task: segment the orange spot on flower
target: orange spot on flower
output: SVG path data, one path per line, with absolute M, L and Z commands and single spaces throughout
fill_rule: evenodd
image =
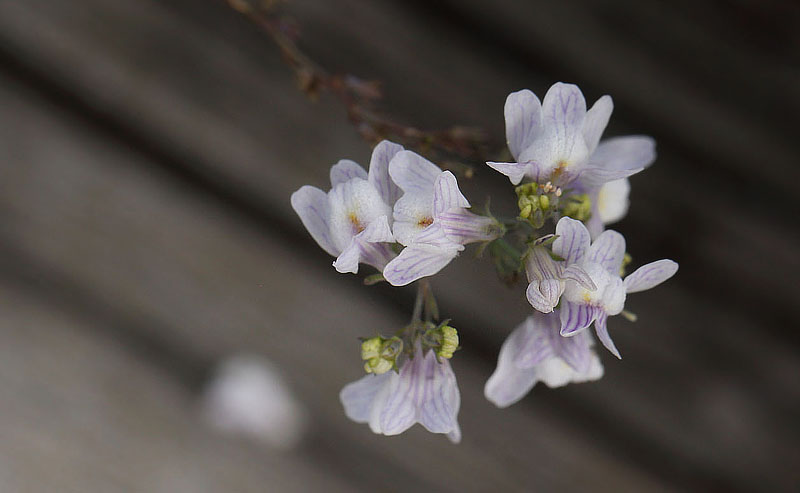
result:
M 432 224 L 434 218 L 430 217 L 423 217 L 425 218 L 421 218 L 418 222 L 418 226 L 423 227 L 423 228 L 428 226 Z
M 349 213 L 348 218 L 353 227 L 356 231 L 358 233 L 362 232 L 365 228 L 355 214 L 356 213 Z

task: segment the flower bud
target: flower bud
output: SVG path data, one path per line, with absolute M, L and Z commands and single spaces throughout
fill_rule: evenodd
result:
M 367 373 L 382 374 L 396 368 L 396 361 L 402 350 L 403 345 L 402 341 L 397 336 L 388 339 L 378 336 L 364 340 L 361 347 L 361 354 L 362 360 L 365 360 L 364 368 Z
M 441 336 L 441 344 L 435 353 L 442 358 L 450 359 L 458 348 L 459 342 L 459 338 L 456 329 L 447 325 L 443 325 L 439 329 Z

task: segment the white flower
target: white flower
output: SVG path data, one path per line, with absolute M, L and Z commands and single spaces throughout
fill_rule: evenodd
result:
M 644 265 L 622 280 L 620 274 L 625 248 L 625 238 L 616 231 L 608 230 L 599 235 L 594 242 L 590 242 L 589 232 L 581 222 L 565 217 L 558 221 L 556 228 L 557 239 L 553 244 L 553 252 L 566 260 L 568 266 L 576 264 L 586 272 L 596 287 L 594 291 L 569 280 L 560 301 L 561 336 L 572 336 L 589 327 L 593 322 L 598 337 L 605 347 L 620 359 L 621 357 L 609 335 L 606 324 L 608 317 L 622 313 L 627 294 L 650 289 L 672 277 L 678 271 L 678 264 L 671 260 L 661 260 Z
M 379 375 L 369 374 L 356 381 L 345 386 L 339 395 L 347 417 L 358 423 L 368 423 L 374 433 L 388 435 L 396 435 L 405 431 L 417 422 L 430 432 L 446 434 L 452 442 L 458 443 L 462 437 L 457 418 L 460 406 L 460 395 L 455 376 L 447 359 L 438 360 L 432 350 L 423 355 L 422 349 L 418 346 L 413 359 L 406 359 L 399 372 L 390 371 Z
M 260 357 L 245 355 L 239 355 L 228 359 L 221 364 L 204 394 L 203 403 L 204 416 L 212 426 L 223 431 L 251 436 L 276 447 L 289 448 L 299 442 L 306 427 L 307 413 L 295 397 L 280 373 L 267 361 Z
M 504 342 L 499 355 L 497 368 L 485 385 L 484 393 L 487 399 L 499 407 L 507 407 L 524 397 L 539 380 L 552 388 L 563 386 L 569 383 L 577 383 L 600 379 L 603 374 L 603 366 L 592 347 L 594 343 L 590 335 L 585 332 L 569 338 L 562 337 L 559 333 L 560 325 L 558 312 L 546 314 L 537 313 L 527 318 Z
M 393 158 L 389 166 L 390 175 L 404 193 L 394 206 L 393 216 L 394 220 L 393 233 L 396 240 L 406 246 L 398 257 L 389 262 L 383 272 L 385 278 L 390 284 L 398 286 L 408 284 L 413 281 L 437 273 L 462 251 L 465 244 L 482 241 L 490 241 L 498 237 L 502 230 L 495 219 L 474 214 L 466 210 L 470 205 L 459 189 L 455 176 L 450 171 L 442 171 L 434 164 L 414 152 L 402 151 Z
M 368 174 L 359 164 L 349 160 L 342 160 L 332 167 L 330 174 L 332 189 L 327 194 L 316 187 L 304 186 L 294 193 L 291 198 L 292 206 L 311 235 L 324 250 L 337 258 L 333 264 L 337 271 L 357 273 L 359 263 L 366 263 L 380 270 L 395 256 L 390 245 L 394 240 L 391 230 L 392 208 L 401 192 L 389 177 L 388 167 L 390 161 L 403 147 L 387 141 L 381 141 L 373 151 Z
M 644 169 L 654 158 L 654 142 L 648 137 L 640 136 L 620 137 L 599 143 L 613 109 L 611 96 L 603 96 L 587 111 L 584 96 L 577 86 L 560 82 L 553 85 L 546 94 L 542 103 L 535 94 L 527 89 L 512 93 L 507 98 L 504 108 L 508 146 L 516 162 L 510 163 L 487 162 L 489 166 L 507 176 L 515 186 L 526 176 L 536 183 L 550 182 L 562 186 L 579 179 L 586 189 L 595 189 L 606 182 L 626 177 Z

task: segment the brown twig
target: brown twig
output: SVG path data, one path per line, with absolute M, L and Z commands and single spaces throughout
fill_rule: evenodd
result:
M 226 0 L 231 7 L 245 15 L 270 36 L 280 50 L 285 60 L 295 74 L 301 90 L 311 98 L 316 98 L 323 90 L 335 96 L 345 107 L 349 120 L 363 138 L 373 145 L 383 139 L 389 139 L 425 154 L 435 154 L 436 159 L 442 159 L 443 166 L 458 171 L 465 176 L 471 176 L 472 170 L 469 166 L 457 161 L 448 160 L 448 157 L 477 162 L 484 161 L 488 153 L 487 137 L 484 131 L 475 127 L 456 126 L 441 130 L 424 130 L 398 123 L 374 110 L 374 103 L 381 98 L 380 84 L 376 81 L 367 81 L 354 76 L 330 73 L 301 50 L 296 41 L 296 29 L 293 23 L 275 12 L 275 5 L 281 0 Z

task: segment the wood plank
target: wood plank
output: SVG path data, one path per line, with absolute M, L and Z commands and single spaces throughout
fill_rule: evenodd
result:
M 777 210 L 790 202 L 774 190 L 744 205 L 750 189 L 719 175 L 720 163 L 705 171 L 697 169 L 698 149 L 707 137 L 721 145 L 713 127 L 692 123 L 699 137 L 689 136 L 673 115 L 663 123 L 659 115 L 669 107 L 669 97 L 639 111 L 642 89 L 630 96 L 631 81 L 606 78 L 594 84 L 613 89 L 622 118 L 647 122 L 645 128 L 661 128 L 666 141 L 657 167 L 635 180 L 635 206 L 623 229 L 639 259 L 676 253 L 684 268 L 674 283 L 693 296 L 672 297 L 689 313 L 676 334 L 666 322 L 676 316 L 660 309 L 661 296 L 633 305 L 646 316 L 647 327 L 617 336 L 626 344 L 625 385 L 597 385 L 599 395 L 585 401 L 588 408 L 600 402 L 609 410 L 600 421 L 612 425 L 617 414 L 635 419 L 663 406 L 673 410 L 671 426 L 678 429 L 677 439 L 664 435 L 660 419 L 639 419 L 642 435 L 680 467 L 685 463 L 717 464 L 716 449 L 725 448 L 737 464 L 749 457 L 734 454 L 749 447 L 725 447 L 722 436 L 710 437 L 693 450 L 697 435 L 713 434 L 704 424 L 704 406 L 673 408 L 669 403 L 681 400 L 683 386 L 694 388 L 696 402 L 703 402 L 697 375 L 714 375 L 719 361 L 741 360 L 732 369 L 735 393 L 771 403 L 758 411 L 757 427 L 772 441 L 775 435 L 764 422 L 774 415 L 779 423 L 788 423 L 785 410 L 797 409 L 796 393 L 780 371 L 798 366 L 796 356 L 783 348 L 793 292 L 783 271 L 797 272 L 797 236 L 776 237 L 773 231 L 792 226 L 786 216 L 763 217 L 765 210 Z M 121 5 L 100 1 L 89 15 L 51 8 L 34 10 L 26 5 L 4 6 L 7 24 L 0 33 L 14 50 L 51 71 L 74 94 L 166 148 L 178 144 L 176 153 L 208 176 L 234 186 L 287 223 L 296 225 L 285 197 L 301 183 L 323 184 L 327 170 L 318 157 L 366 154 L 330 107 L 314 108 L 297 96 L 270 48 L 249 25 L 212 4 L 187 10 L 186 3 Z M 361 58 L 390 86 L 391 104 L 416 121 L 437 125 L 456 121 L 483 123 L 489 107 L 497 122 L 493 133 L 501 131 L 499 104 L 507 91 L 525 85 L 545 89 L 547 82 L 492 51 L 468 52 L 449 40 L 459 31 L 390 3 L 311 3 L 299 3 L 296 7 L 308 31 L 303 37 L 324 59 L 342 65 Z M 495 350 L 503 336 L 529 309 L 517 291 L 503 291 L 484 264 L 467 273 L 462 259 L 438 280 L 442 302 L 458 318 L 470 321 L 464 338 Z M 633 358 L 638 358 L 637 370 L 651 376 L 671 374 L 670 390 L 653 394 L 626 369 Z M 576 55 L 579 45 L 594 38 L 585 35 L 569 46 L 570 53 L 552 52 L 570 73 L 589 74 L 586 61 Z M 717 103 L 708 105 L 702 97 L 680 85 L 678 110 L 701 99 L 706 124 Z M 595 17 L 582 14 L 578 26 L 587 26 L 613 47 L 619 43 Z M 293 134 L 273 134 L 287 127 L 278 123 L 286 114 L 295 116 Z M 738 164 L 759 176 L 760 168 L 739 156 Z M 174 49 L 158 58 L 149 57 L 156 45 Z M 707 327 L 726 326 L 726 333 L 697 334 Z M 781 457 L 782 444 L 776 442 L 765 457 Z M 297 142 L 300 135 L 317 144 L 313 151 Z M 108 43 L 104 41 L 122 30 L 119 38 L 138 42 Z M 288 156 L 299 157 L 292 167 L 276 166 Z M 632 437 L 632 432 L 616 430 L 605 438 Z M 642 394 L 648 399 L 633 408 L 626 403 Z M 752 374 L 780 384 L 762 386 Z M 327 268 L 327 258 L 315 252 L 319 265 Z M 740 315 L 732 320 L 723 311 L 729 307 Z M 443 72 L 460 81 L 452 89 Z M 684 478 L 700 477 L 709 471 L 701 472 L 686 472 Z M 745 444 L 761 443 L 757 437 L 743 437 Z M 719 408 L 710 416 L 724 419 L 725 411 Z M 674 232 L 688 230 L 691 243 Z M 751 260 L 767 257 L 776 259 L 768 264 Z M 262 102 L 265 93 L 282 95 Z M 784 470 L 783 462 L 764 466 Z M 717 381 L 722 396 L 728 384 Z M 559 20 L 562 9 L 548 13 Z M 42 33 L 60 38 L 40 40 Z M 779 353 L 776 359 L 756 355 Z M 481 327 L 492 331 L 482 339 Z M 496 293 L 509 293 L 500 302 Z M 398 50 L 397 39 L 406 40 Z
M 298 451 L 304 459 L 366 487 L 393 488 L 400 477 L 411 488 L 456 489 L 517 488 L 530 483 L 555 488 L 581 489 L 599 481 L 625 489 L 658 488 L 662 481 L 619 460 L 556 413 L 528 414 L 522 407 L 499 413 L 482 398 L 482 386 L 488 371 L 472 354 L 459 355 L 455 363 L 462 388 L 464 443 L 455 448 L 444 439 L 418 430 L 395 439 L 374 436 L 364 427 L 347 422 L 336 396 L 343 383 L 359 375 L 356 336 L 377 327 L 392 327 L 404 323 L 406 312 L 389 311 L 362 287 L 315 265 L 328 265 L 329 260 L 312 248 L 298 250 L 230 213 L 223 203 L 211 202 L 179 188 L 179 184 L 158 173 L 133 150 L 98 138 L 76 119 L 58 111 L 5 80 L 0 92 L 13 118 L 15 139 L 0 150 L 0 158 L 13 165 L 2 170 L 0 192 L 0 244 L 16 254 L 12 264 L 33 265 L 29 282 L 45 287 L 54 279 L 97 305 L 109 306 L 117 321 L 107 330 L 124 338 L 123 329 L 140 332 L 142 337 L 170 347 L 180 347 L 190 360 L 213 361 L 242 350 L 261 352 L 287 371 L 301 399 L 310 408 L 314 425 L 310 440 Z M 527 440 L 488 455 L 486 447 L 499 447 L 505 435 L 538 436 L 547 445 L 533 449 Z M 580 475 L 561 475 L 564 468 L 580 469 Z M 3 132 L 11 132 L 5 119 Z
M 273 491 L 302 491 L 319 490 L 352 491 L 354 486 L 296 456 L 246 443 L 215 433 L 200 422 L 195 396 L 180 382 L 132 354 L 111 337 L 99 336 L 93 321 L 78 317 L 41 298 L 9 278 L 9 258 L 3 257 L 0 268 L 0 324 L 4 343 L 0 347 L 0 388 L 6 397 L 0 403 L 2 422 L 0 429 L 0 488 L 4 491 L 119 492 L 226 491 L 264 491 L 265 484 Z

